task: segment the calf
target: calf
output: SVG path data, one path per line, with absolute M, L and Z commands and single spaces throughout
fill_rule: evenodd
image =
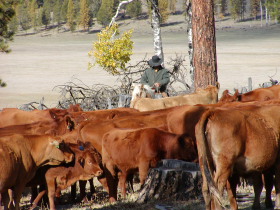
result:
M 70 166 L 68 167 L 64 166 L 52 167 L 48 169 L 45 173 L 45 180 L 48 192 L 48 196 L 51 210 L 55 210 L 54 197 L 60 194 L 60 191 L 65 189 L 73 184 L 79 180 L 87 180 L 92 178 L 96 176 L 100 176 L 103 172 L 100 167 L 101 161 L 101 157 L 97 151 L 88 143 L 82 146 L 71 144 L 70 147 L 75 155 L 75 161 L 74 166 Z M 32 204 L 32 209 L 36 207 L 39 201 L 46 192 L 46 190 L 42 190 Z
M 33 136 L 14 135 L 10 136 L 0 137 L 0 163 L 1 161 L 0 170 L 0 193 L 2 193 L 2 197 L 4 204 L 5 208 L 11 208 L 10 203 L 12 205 L 13 202 L 9 202 L 8 190 L 10 189 L 14 191 L 14 198 L 15 208 L 19 210 L 19 202 L 26 183 L 32 179 L 35 174 L 36 170 L 40 167 L 46 165 L 58 165 L 64 162 L 71 162 L 73 159 L 73 154 L 64 142 L 60 140 L 56 140 L 51 136 Z
M 112 177 L 117 177 L 118 172 L 120 172 L 120 184 L 123 197 L 126 195 L 126 189 L 125 184 L 127 176 L 134 173 L 135 171 L 139 170 L 140 183 L 143 185 L 149 169 L 151 167 L 155 167 L 158 161 L 162 159 L 178 159 L 188 161 L 196 161 L 197 156 L 195 144 L 192 138 L 184 137 L 155 128 L 145 128 L 141 129 L 115 129 L 105 134 L 103 138 L 102 147 L 102 159 L 104 166 Z M 118 183 L 111 183 L 116 187 Z M 116 193 L 116 189 L 112 191 Z

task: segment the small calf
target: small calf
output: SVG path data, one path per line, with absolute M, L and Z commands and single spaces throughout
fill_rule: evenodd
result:
M 80 146 L 76 144 L 70 144 L 71 149 L 75 154 L 75 161 L 74 166 L 67 167 L 63 166 L 53 167 L 47 170 L 45 174 L 45 180 L 48 192 L 48 196 L 50 205 L 50 210 L 55 210 L 54 197 L 60 195 L 60 191 L 65 189 L 73 184 L 79 180 L 87 180 L 93 178 L 93 177 L 102 175 L 103 172 L 101 168 L 101 157 L 99 153 L 89 144 L 85 144 L 84 146 Z M 31 209 L 35 208 L 42 197 L 46 192 L 46 190 L 44 190 L 39 193 L 37 197 L 34 201 Z

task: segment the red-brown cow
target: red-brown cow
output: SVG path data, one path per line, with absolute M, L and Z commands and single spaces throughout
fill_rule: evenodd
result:
M 100 122 L 105 120 L 109 120 L 119 118 L 125 116 L 129 116 L 139 112 L 138 110 L 131 108 L 117 108 L 113 109 L 103 110 L 89 111 L 73 112 L 68 114 L 67 119 L 70 123 L 71 122 L 74 127 L 85 121 L 91 121 Z
M 60 191 L 65 189 L 73 184 L 79 180 L 87 180 L 92 178 L 96 176 L 100 176 L 103 172 L 100 167 L 102 163 L 101 162 L 101 157 L 99 153 L 88 143 L 83 145 L 79 144 L 70 144 L 70 149 L 74 152 L 75 156 L 75 161 L 74 166 L 70 166 L 66 167 L 64 166 L 52 167 L 47 170 L 44 175 L 47 188 L 50 206 L 50 210 L 56 210 L 54 200 L 55 196 L 60 194 Z M 35 208 L 42 197 L 46 192 L 46 190 L 40 192 L 36 199 L 35 199 L 33 204 L 31 208 Z
M 70 106 L 70 108 L 64 110 L 55 108 L 43 110 L 25 111 L 13 108 L 7 108 L 0 112 L 0 134 L 1 136 L 13 134 L 18 133 L 16 134 L 31 135 L 61 135 L 65 133 L 74 129 L 73 125 L 68 116 L 70 114 L 74 112 L 81 111 L 78 105 Z
M 280 205 L 280 171 L 279 152 L 280 118 L 279 105 L 268 105 L 264 106 L 246 106 L 238 108 L 223 108 L 211 110 L 203 114 L 203 115 L 196 127 L 196 138 L 199 156 L 199 163 L 201 168 L 203 179 L 203 193 L 206 205 L 206 209 L 223 209 L 219 202 L 223 203 L 221 196 L 216 196 L 222 194 L 224 188 L 227 186 L 228 195 L 232 209 L 238 209 L 236 201 L 236 188 L 235 177 L 246 175 L 256 172 L 258 174 L 263 173 L 267 176 L 272 168 L 275 168 L 275 179 L 276 197 L 275 208 L 279 209 Z M 261 192 L 262 183 L 255 183 L 256 197 L 252 208 L 259 208 L 259 196 Z M 214 192 L 215 198 L 210 196 Z
M 219 101 L 220 102 L 227 102 L 240 101 L 244 102 L 255 101 L 264 101 L 276 99 L 280 99 L 280 85 L 273 85 L 273 86 L 265 88 L 259 88 L 243 94 L 239 94 L 238 90 L 236 90 L 234 95 L 230 95 L 228 90 L 225 90 L 222 95 L 222 96 Z
M 135 173 L 135 171 L 139 169 L 140 184 L 144 184 L 149 168 L 155 167 L 158 161 L 162 159 L 178 159 L 188 161 L 196 161 L 197 155 L 194 141 L 190 138 L 182 138 L 182 136 L 174 134 L 155 128 L 145 128 L 141 129 L 115 129 L 105 134 L 103 138 L 102 147 L 102 159 L 104 166 L 109 170 L 111 177 L 116 177 L 119 170 L 120 172 L 120 184 L 123 197 L 126 195 L 126 179 L 128 175 Z
M 73 112 L 82 111 L 82 109 L 78 106 L 80 105 L 73 105 L 66 109 L 62 109 L 54 108 L 43 110 L 39 110 L 25 111 L 15 108 L 4 108 L 0 113 L 0 127 L 3 127 L 11 125 L 17 125 L 28 124 L 36 122 L 40 122 L 44 121 L 53 120 L 57 118 L 65 116 L 65 115 Z
M 14 196 L 15 208 L 19 210 L 19 202 L 24 188 L 27 182 L 31 180 L 35 173 L 38 168 L 45 165 L 57 165 L 63 162 L 71 162 L 73 158 L 73 154 L 63 141 L 59 140 L 55 140 L 52 136 L 34 136 L 12 135 L 13 136 L 0 137 L 0 163 L 1 161 L 0 170 L 0 192 L 3 196 L 3 200 L 5 208 L 12 208 L 12 206 L 8 206 L 9 202 L 8 190 L 11 189 L 14 191 Z

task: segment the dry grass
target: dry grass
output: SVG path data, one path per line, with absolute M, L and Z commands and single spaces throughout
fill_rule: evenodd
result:
M 138 196 L 137 192 L 133 193 L 129 193 L 126 199 L 121 199 L 118 202 L 111 204 L 108 201 L 108 194 L 104 191 L 102 187 L 99 183 L 95 182 L 96 186 L 96 193 L 89 202 L 85 203 L 79 203 L 73 204 L 69 203 L 70 199 L 70 190 L 68 189 L 64 191 L 60 199 L 60 204 L 57 205 L 57 210 L 87 210 L 91 209 L 98 210 L 122 210 L 126 209 L 137 210 L 205 210 L 203 198 L 202 196 L 194 200 L 186 201 L 162 200 L 158 200 L 150 201 L 146 203 L 139 203 L 136 201 Z M 253 190 L 252 186 L 246 185 L 238 188 L 238 193 L 239 195 L 243 194 L 246 195 L 246 201 L 239 202 L 239 209 L 247 210 L 251 210 L 253 199 Z M 23 209 L 29 209 L 29 203 L 30 195 L 25 195 L 22 199 L 21 205 Z M 261 205 L 263 209 L 265 208 L 264 203 L 264 194 L 262 194 L 261 199 Z M 38 210 L 47 210 L 49 206 L 41 206 L 36 208 Z M 139 184 L 135 184 L 134 187 L 135 191 L 139 189 Z M 89 194 L 89 188 L 87 188 L 88 192 Z

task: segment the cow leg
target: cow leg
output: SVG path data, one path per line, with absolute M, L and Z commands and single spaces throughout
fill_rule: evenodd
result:
M 219 162 L 219 164 L 217 165 L 214 181 L 217 185 L 218 190 L 221 196 L 222 194 L 223 196 L 223 192 L 226 186 L 227 186 L 227 189 L 231 196 L 232 201 L 230 202 L 232 203 L 236 202 L 234 197 L 233 196 L 232 190 L 230 185 L 226 185 L 228 184 L 228 178 L 229 180 L 231 170 L 230 169 L 229 164 L 227 164 L 227 160 L 223 159 L 221 160 L 223 161 L 218 161 L 221 159 L 219 158 L 217 162 Z M 213 203 L 215 207 L 213 209 L 217 210 L 221 210 L 223 209 L 222 206 L 224 205 L 220 199 L 222 199 L 221 197 L 219 198 L 218 199 L 215 195 L 214 203 Z M 230 206 L 232 210 L 236 210 L 238 209 L 234 206 Z M 220 200 L 220 203 L 219 201 Z
M 127 180 L 129 192 L 130 192 L 134 193 L 133 182 L 134 174 L 130 174 L 127 176 Z
M 3 209 L 6 210 L 9 208 L 13 208 L 9 206 L 11 201 L 10 202 L 10 197 L 8 193 L 8 189 L 7 191 L 1 193 L 1 200 L 3 205 Z
M 114 174 L 111 173 L 109 169 L 108 171 L 107 165 L 107 163 L 105 167 L 104 165 L 104 172 L 106 179 L 108 187 L 109 198 L 109 202 L 112 202 L 110 203 L 117 201 L 117 195 L 118 181 L 118 177 Z M 111 170 L 113 169 L 111 166 Z
M 273 208 L 273 203 L 271 197 L 272 190 L 273 188 L 274 180 L 273 175 L 273 171 L 271 170 L 263 174 L 263 179 L 265 180 L 263 180 L 265 187 L 266 191 L 266 195 L 265 202 L 266 208 Z
M 230 205 L 232 209 L 238 209 L 238 207 L 236 199 L 236 190 L 239 179 L 239 176 L 235 175 L 232 175 L 229 179 L 229 181 L 227 183 L 227 190 L 229 201 L 230 201 Z
M 33 199 L 32 205 L 29 210 L 32 210 L 37 207 L 39 202 L 46 193 L 46 190 L 42 190 L 44 191 L 40 191 L 40 192 L 34 200 Z
M 280 163 L 279 156 L 275 165 L 275 186 L 276 196 L 275 205 L 274 209 L 278 209 L 279 210 L 280 208 Z
M 252 175 L 253 181 L 254 193 L 255 195 L 253 204 L 252 209 L 259 209 L 261 208 L 260 203 L 260 196 L 263 188 L 263 184 L 262 177 L 261 173 L 255 173 Z
M 92 196 L 96 191 L 95 190 L 94 181 L 93 183 L 93 178 L 89 180 L 88 181 L 90 185 L 90 192 Z
M 38 195 L 37 184 L 36 186 L 32 186 L 31 189 L 31 196 L 30 203 L 32 204 Z
M 22 184 L 17 185 L 17 187 L 13 189 L 14 195 L 15 209 L 18 210 L 20 209 L 19 203 L 20 205 L 20 200 L 22 196 L 23 190 L 24 192 L 25 183 L 20 183 Z M 13 192 L 11 191 L 7 193 L 9 193 L 9 196 L 10 198 L 11 196 L 10 192 L 11 193 Z
M 149 162 L 144 160 L 142 161 L 140 161 L 139 168 L 139 175 L 141 187 L 142 188 L 144 184 L 147 177 L 150 166 Z
M 121 193 L 124 200 L 126 197 L 126 187 L 127 173 L 125 173 L 121 172 L 119 178 L 120 176 L 119 180 L 119 184 L 121 189 Z
M 87 181 L 81 180 L 79 182 L 80 192 L 79 201 L 88 202 L 87 200 L 86 193 L 86 187 Z
M 72 201 L 75 201 L 76 199 L 76 187 L 77 189 L 76 181 L 75 183 L 71 185 L 71 197 Z
M 49 179 L 47 180 L 48 196 L 49 200 L 50 210 L 56 210 L 54 198 L 55 198 L 56 187 L 55 186 L 55 179 Z

